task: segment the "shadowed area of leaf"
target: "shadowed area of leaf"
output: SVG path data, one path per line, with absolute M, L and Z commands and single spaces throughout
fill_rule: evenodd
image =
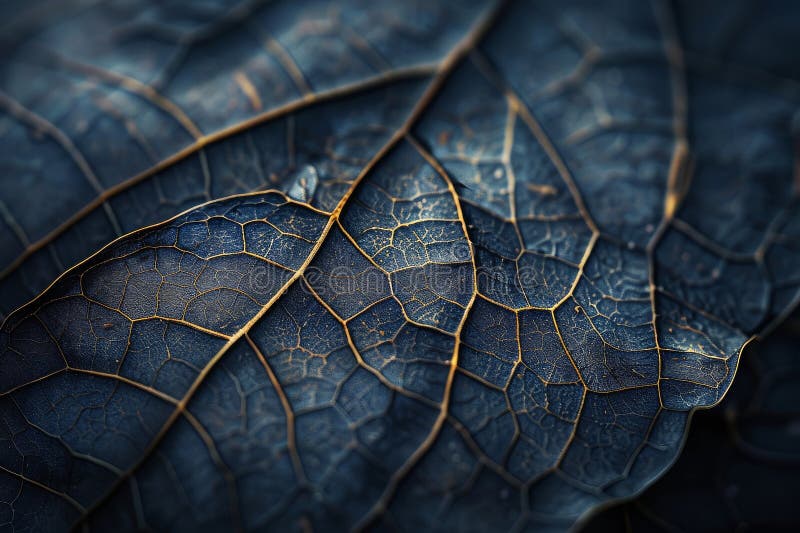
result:
M 774 333 L 745 352 L 734 386 L 721 404 L 712 410 L 695 415 L 686 445 L 679 460 L 663 478 L 634 500 L 600 513 L 582 529 L 587 532 L 600 531 L 797 531 L 798 519 L 794 503 L 800 484 L 800 419 L 795 400 L 800 389 L 800 359 L 797 355 L 799 330 L 798 315 L 796 314 Z

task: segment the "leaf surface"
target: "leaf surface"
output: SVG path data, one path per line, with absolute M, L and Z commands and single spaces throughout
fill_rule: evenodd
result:
M 791 531 L 797 528 L 798 520 L 793 499 L 799 488 L 800 473 L 799 438 L 800 416 L 794 402 L 800 385 L 800 361 L 797 356 L 798 323 L 796 314 L 767 338 L 746 351 L 734 385 L 721 404 L 709 411 L 698 413 L 693 421 L 686 446 L 676 464 L 663 478 L 634 500 L 603 512 L 589 522 L 583 531 L 764 531 Z M 675 513 L 676 508 L 686 512 Z
M 641 491 L 676 459 L 691 410 L 719 402 L 731 382 L 743 344 L 766 325 L 776 322 L 797 298 L 800 216 L 795 198 L 797 73 L 788 44 L 775 55 L 740 43 L 795 39 L 766 8 L 734 44 L 725 40 L 741 19 L 723 21 L 711 44 L 693 5 L 615 1 L 601 11 L 590 3 L 426 4 L 421 12 L 414 6 L 314 2 L 127 11 L 126 6 L 92 5 L 57 23 L 34 17 L 3 61 L 3 162 L 25 183 L 30 200 L 12 202 L 11 180 L 1 183 L 7 259 L 2 281 L 5 309 L 13 309 L 76 261 L 56 282 L 2 323 L 0 393 L 3 420 L 0 483 L 9 522 L 49 530 L 69 527 L 175 530 L 235 528 L 566 529 L 600 504 Z M 82 262 L 117 232 L 123 236 Z

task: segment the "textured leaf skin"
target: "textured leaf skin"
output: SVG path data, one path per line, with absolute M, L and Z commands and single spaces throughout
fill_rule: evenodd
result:
M 329 2 L 304 2 L 301 9 L 289 2 L 244 2 L 235 6 L 225 0 L 216 2 L 145 3 L 104 2 L 88 9 L 55 9 L 49 20 L 36 11 L 9 28 L 0 75 L 4 173 L 17 178 L 3 181 L 0 191 L 5 224 L 0 243 L 3 300 L 1 312 L 7 313 L 35 296 L 63 271 L 120 235 L 156 223 L 201 203 L 234 194 L 279 186 L 288 190 L 306 165 L 316 166 L 322 180 L 315 202 L 332 207 L 351 179 L 404 118 L 415 97 L 403 79 L 424 80 L 466 31 L 485 6 L 470 4 L 356 1 L 337 6 Z M 219 146 L 213 140 L 228 128 L 246 128 L 246 120 L 276 114 L 267 127 Z M 327 110 L 315 109 L 293 114 L 294 107 L 308 107 L 312 99 L 328 99 L 339 90 L 351 93 L 352 102 Z M 377 101 L 363 101 L 364 89 L 372 84 L 391 86 Z M 354 108 L 369 108 L 371 115 L 344 121 L 340 117 Z M 39 210 L 15 200 L 20 182 Z M 188 150 L 178 165 L 169 164 L 170 156 Z
M 798 323 L 796 314 L 766 339 L 745 352 L 734 386 L 719 406 L 696 415 L 685 447 L 679 460 L 665 476 L 635 500 L 600 513 L 582 531 L 796 531 L 799 527 L 794 498 L 800 488 L 800 464 L 798 430 L 800 419 L 795 400 L 800 389 L 800 360 L 797 356 Z
M 710 32 L 696 6 L 614 1 L 600 12 L 590 3 L 477 5 L 425 2 L 427 19 L 372 2 L 360 7 L 344 3 L 328 27 L 329 7 L 312 3 L 146 11 L 145 21 L 100 4 L 58 24 L 46 22 L 3 57 L 3 163 L 26 183 L 37 210 L 13 199 L 11 181 L 1 181 L 6 233 L 3 303 L 9 311 L 119 232 L 125 236 L 78 265 L 4 322 L 0 336 L 2 440 L 0 489 L 12 527 L 170 530 L 347 528 L 564 530 L 601 503 L 641 491 L 676 459 L 690 410 L 718 402 L 731 382 L 742 344 L 796 299 L 800 215 L 793 197 L 797 65 L 778 4 L 755 14 L 732 44 L 724 36 L 738 29 L 736 17 Z M 172 220 L 142 229 L 201 201 L 263 188 L 273 189 L 201 205 Z M 242 27 L 266 23 L 264 47 L 253 47 Z M 303 100 L 303 81 L 316 96 Z M 54 49 L 81 64 L 53 57 Z M 778 41 L 775 51 L 755 46 Z

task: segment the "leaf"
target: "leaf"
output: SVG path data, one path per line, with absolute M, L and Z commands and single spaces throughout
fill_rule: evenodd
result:
M 686 446 L 675 466 L 660 480 L 632 502 L 609 509 L 591 520 L 583 531 L 616 531 L 625 529 L 629 531 L 722 531 L 797 530 L 797 521 L 793 496 L 797 493 L 800 468 L 798 437 L 800 417 L 794 403 L 800 384 L 800 361 L 797 357 L 798 323 L 796 314 L 774 333 L 745 353 L 734 385 L 719 407 L 696 415 Z
M 7 140 L 0 149 L 5 173 L 18 178 L 0 183 L 0 215 L 5 224 L 0 243 L 0 279 L 4 296 L 0 311 L 7 313 L 31 299 L 65 270 L 120 235 L 163 220 L 203 202 L 235 194 L 278 187 L 288 191 L 306 166 L 317 167 L 323 181 L 314 203 L 332 208 L 349 182 L 406 117 L 424 83 L 482 10 L 482 6 L 451 6 L 447 3 L 429 3 L 423 8 L 386 1 L 382 2 L 352 2 L 338 7 L 328 2 L 307 2 L 301 8 L 285 3 L 244 2 L 237 5 L 185 2 L 163 7 L 160 2 L 101 4 L 82 10 L 73 9 L 66 22 L 56 23 L 63 12 L 33 9 L 8 29 L 0 73 L 0 126 Z M 349 96 L 352 102 L 332 109 L 318 103 Z M 369 105 L 359 117 L 343 121 L 336 115 Z M 16 201 L 18 183 L 25 184 L 25 202 Z M 377 87 L 385 90 L 369 99 L 368 95 Z M 227 140 L 245 129 L 252 133 Z M 255 132 L 258 123 L 269 124 Z
M 3 418 L 0 487 L 13 527 L 183 530 L 224 528 L 566 529 L 597 506 L 639 492 L 675 461 L 691 410 L 718 402 L 730 385 L 743 344 L 782 317 L 798 296 L 799 214 L 795 197 L 797 73 L 785 14 L 766 9 L 746 19 L 733 15 L 710 33 L 696 6 L 616 2 L 607 6 L 515 3 L 500 8 L 433 2 L 418 6 L 336 4 L 243 4 L 230 10 L 190 7 L 136 11 L 105 5 L 87 7 L 61 23 L 29 19 L 3 61 L 3 162 L 29 186 L 19 203 L 3 181 L 3 216 L 12 231 L 2 292 L 10 310 L 77 260 L 53 285 L 2 323 L 0 390 Z M 81 262 L 118 229 L 122 237 Z M 201 201 L 264 188 L 201 205 Z

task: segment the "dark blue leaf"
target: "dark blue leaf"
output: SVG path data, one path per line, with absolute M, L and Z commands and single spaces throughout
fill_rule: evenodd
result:
M 798 298 L 800 223 L 797 194 L 797 5 L 777 3 L 752 10 L 637 1 L 545 3 L 357 2 L 128 4 L 124 2 L 28 11 L 9 26 L 0 64 L 0 161 L 7 177 L 0 181 L 3 310 L 12 312 L 0 330 L 0 498 L 4 521 L 14 528 L 115 530 L 320 529 L 565 530 L 601 504 L 638 494 L 676 460 L 692 410 L 718 403 L 731 383 L 742 347 L 762 329 L 778 322 Z
M 591 520 L 583 531 L 793 531 L 797 529 L 796 495 L 800 487 L 800 414 L 795 406 L 800 384 L 800 360 L 797 356 L 799 326 L 796 314 L 774 333 L 745 352 L 734 386 L 721 404 L 709 411 L 695 415 L 686 445 L 679 460 L 665 476 L 633 501 L 609 509 Z

